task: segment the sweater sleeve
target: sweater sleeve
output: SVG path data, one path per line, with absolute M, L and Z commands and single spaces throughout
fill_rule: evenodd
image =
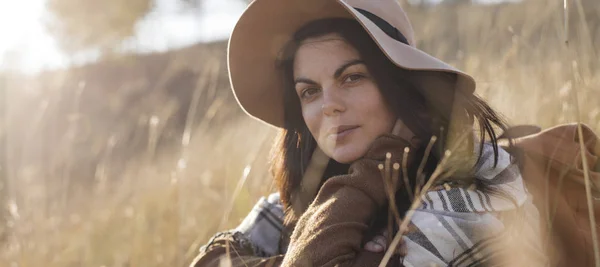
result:
M 390 135 L 384 135 L 376 140 L 365 156 L 352 164 L 348 174 L 329 178 L 320 189 L 314 201 L 299 219 L 292 235 L 287 254 L 283 261 L 282 266 L 377 266 L 383 257 L 384 253 L 370 253 L 362 249 L 361 244 L 369 223 L 373 218 L 375 214 L 387 201 L 384 182 L 377 165 L 383 163 L 387 152 L 392 153 L 392 162 L 401 162 L 403 151 L 409 144 L 400 138 Z
M 200 253 L 192 262 L 190 267 L 217 267 L 221 266 L 244 267 L 248 266 L 267 267 L 280 266 L 283 256 L 284 255 L 277 255 L 269 257 L 264 257 L 256 256 L 251 243 L 241 232 L 233 231 L 220 233 L 214 236 L 207 245 L 200 249 Z
M 288 231 L 283 224 L 283 208 L 280 202 L 279 193 L 275 193 L 268 196 L 268 198 L 262 197 L 254 206 L 250 212 L 239 226 L 232 230 L 218 233 L 212 237 L 207 244 L 200 249 L 200 254 L 196 257 L 191 265 L 196 267 L 217 266 L 229 266 L 228 261 L 233 266 L 279 266 L 283 257 L 280 252 L 279 244 L 282 233 L 280 231 Z

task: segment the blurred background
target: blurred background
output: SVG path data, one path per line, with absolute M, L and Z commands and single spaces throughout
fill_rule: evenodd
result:
M 248 0 L 0 0 L 0 197 L 0 266 L 107 266 L 186 266 L 197 253 L 198 249 L 215 232 L 236 226 L 259 198 L 275 190 L 268 173 L 268 154 L 276 131 L 243 115 L 230 92 L 225 62 L 227 38 Z M 514 124 L 531 123 L 544 127 L 581 120 L 600 134 L 600 5 L 598 0 L 568 0 L 566 13 L 561 0 L 402 0 L 413 23 L 420 48 L 472 74 L 478 81 L 478 92 Z

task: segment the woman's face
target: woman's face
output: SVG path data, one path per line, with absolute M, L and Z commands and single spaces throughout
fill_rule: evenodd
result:
M 294 79 L 295 89 L 301 104 L 303 117 L 309 130 L 316 140 L 319 146 L 328 156 L 341 163 L 350 163 L 362 157 L 375 139 L 380 135 L 391 132 L 397 118 L 386 104 L 375 81 L 368 71 L 366 66 L 362 61 L 357 51 L 337 34 L 330 34 L 321 37 L 308 39 L 303 42 L 296 53 L 294 61 Z

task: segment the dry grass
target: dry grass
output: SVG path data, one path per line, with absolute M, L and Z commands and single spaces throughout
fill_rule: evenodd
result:
M 3 248 L 0 258 L 0 266 L 181 266 L 187 264 L 207 238 L 217 231 L 236 226 L 259 197 L 273 190 L 267 170 L 267 157 L 274 131 L 242 115 L 227 88 L 222 43 L 207 47 L 199 46 L 168 54 L 129 58 L 72 70 L 45 74 L 33 79 L 3 75 L 6 121 L 0 130 L 4 143 L 6 164 L 2 168 L 2 201 L 6 204 L 5 227 L 0 228 Z M 577 119 L 573 97 L 578 96 L 581 120 L 600 133 L 600 7 L 592 1 L 585 1 L 583 14 L 573 7 L 570 19 L 570 50 L 561 43 L 564 36 L 561 2 L 557 1 L 530 1 L 522 4 L 484 7 L 460 6 L 428 10 L 414 9 L 409 11 L 423 49 L 454 64 L 475 76 L 479 83 L 478 92 L 514 123 L 535 123 L 545 127 Z

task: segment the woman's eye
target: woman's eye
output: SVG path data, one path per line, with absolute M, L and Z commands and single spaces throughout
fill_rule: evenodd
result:
M 316 88 L 307 88 L 302 91 L 301 96 L 303 98 L 308 98 L 318 93 L 318 89 Z
M 347 83 L 353 83 L 358 81 L 362 79 L 363 77 L 362 75 L 358 74 L 351 74 L 353 75 L 348 75 L 345 80 L 344 82 Z

